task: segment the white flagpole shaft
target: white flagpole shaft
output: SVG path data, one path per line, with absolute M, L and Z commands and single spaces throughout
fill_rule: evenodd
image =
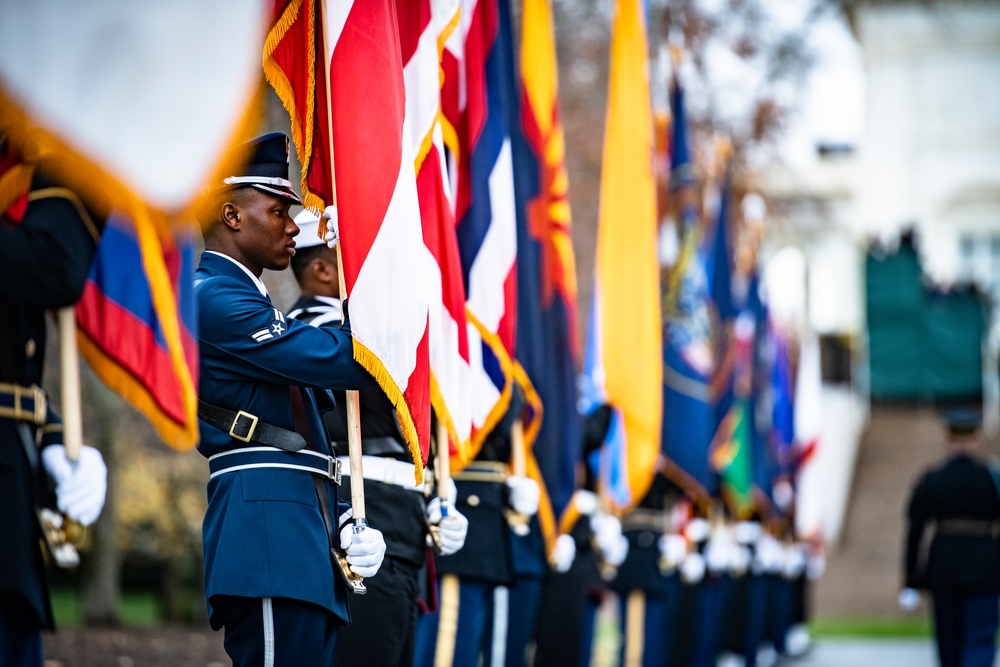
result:
M 82 419 L 79 372 L 79 362 L 76 335 L 75 309 L 72 305 L 58 310 L 58 323 L 61 369 L 61 394 L 63 429 L 63 441 L 68 459 L 72 462 L 79 461 L 82 444 Z
M 448 516 L 450 505 L 448 494 L 450 475 L 450 447 L 447 429 L 444 423 L 439 419 L 437 423 L 436 444 L 437 442 L 436 459 L 437 489 L 438 496 L 441 500 L 442 517 Z

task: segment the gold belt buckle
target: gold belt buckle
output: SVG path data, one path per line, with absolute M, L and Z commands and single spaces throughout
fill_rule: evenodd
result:
M 230 436 L 243 442 L 249 443 L 255 431 L 258 421 L 258 417 L 244 411 L 239 410 L 229 430 Z M 246 436 L 242 436 L 235 433 L 234 431 L 243 416 L 251 420 L 251 425 Z
M 12 404 L 13 418 L 19 421 L 30 421 L 38 426 L 46 423 L 47 412 L 46 408 L 47 404 L 44 391 L 36 385 L 25 387 L 15 384 L 5 386 L 9 387 L 13 398 Z M 32 410 L 25 409 L 25 400 L 32 400 Z
M 32 385 L 31 389 L 32 391 L 34 402 L 34 418 L 36 424 L 41 425 L 46 423 L 47 415 L 47 401 L 44 391 L 38 386 Z
M 21 399 L 22 398 L 23 388 L 19 385 L 16 384 L 12 385 L 13 403 L 12 407 L 13 409 L 14 419 L 19 421 L 23 419 L 23 413 Z

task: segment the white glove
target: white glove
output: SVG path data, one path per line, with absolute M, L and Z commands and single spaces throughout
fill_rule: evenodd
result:
M 540 490 L 537 483 L 532 479 L 525 476 L 512 475 L 507 478 L 506 482 L 509 492 L 509 504 L 517 513 L 531 517 L 537 513 L 539 504 Z
M 809 580 L 816 580 L 820 578 L 825 571 L 826 562 L 824 553 L 813 553 L 808 557 L 806 569 L 806 575 Z
M 426 515 L 429 523 L 438 527 L 438 534 L 441 555 L 452 555 L 461 549 L 464 545 L 468 529 L 468 519 L 452 505 L 448 509 L 448 516 L 442 517 L 440 497 L 435 497 L 427 504 Z
M 600 513 L 590 518 L 591 528 L 594 533 L 594 539 L 604 561 L 616 567 L 625 561 L 628 551 L 628 541 L 622 533 L 621 524 L 617 517 L 607 514 Z
M 780 571 L 783 565 L 784 560 L 784 556 L 782 547 L 774 537 L 765 533 L 759 539 L 754 557 L 753 570 L 754 574 L 774 574 Z
M 787 547 L 785 553 L 785 561 L 783 565 L 783 574 L 788 579 L 796 579 L 802 575 L 806 570 L 807 566 L 807 556 L 804 545 L 794 544 Z
M 901 610 L 907 612 L 911 612 L 917 609 L 920 601 L 920 595 L 918 591 L 912 588 L 902 588 L 898 595 L 898 604 Z
M 716 575 L 728 570 L 731 562 L 732 551 L 730 547 L 730 542 L 726 539 L 718 537 L 714 537 L 708 541 L 705 549 L 704 558 L 709 571 Z
M 756 543 L 761 534 L 761 527 L 760 523 L 751 521 L 742 521 L 735 524 L 734 529 L 734 536 L 737 542 L 741 544 L 751 545 Z
M 615 567 L 620 566 L 627 557 L 629 549 L 629 544 L 628 540 L 625 536 L 620 534 L 607 548 L 602 549 L 603 560 L 607 563 Z
M 578 489 L 573 495 L 573 503 L 580 515 L 587 516 L 591 516 L 596 513 L 599 507 L 599 501 L 598 497 L 595 493 L 582 489 Z
M 705 519 L 699 518 L 692 518 L 687 524 L 684 529 L 684 535 L 691 543 L 699 543 L 707 539 L 710 533 L 710 525 Z
M 687 553 L 687 541 L 682 535 L 674 533 L 668 533 L 660 536 L 658 543 L 659 551 L 664 558 L 671 566 L 675 567 L 682 562 Z
M 706 567 L 704 558 L 699 552 L 693 552 L 686 555 L 681 563 L 679 570 L 682 580 L 688 584 L 695 584 L 701 581 L 704 577 Z
M 89 446 L 82 446 L 79 459 L 75 464 L 68 460 L 64 445 L 52 445 L 44 448 L 41 453 L 43 465 L 56 484 L 57 507 L 69 518 L 85 526 L 93 524 L 99 516 L 106 498 L 107 484 L 107 469 L 99 450 Z
M 789 628 L 786 634 L 785 641 L 785 645 L 787 654 L 792 657 L 802 657 L 807 653 L 811 645 L 811 638 L 807 627 L 803 624 L 795 624 Z
M 576 546 L 574 538 L 567 534 L 563 534 L 558 537 L 553 551 L 552 558 L 553 569 L 559 573 L 565 573 L 570 569 L 576 554 Z
M 750 548 L 744 545 L 738 544 L 733 546 L 733 552 L 730 564 L 730 572 L 736 576 L 741 576 L 747 572 L 752 561 L 752 556 Z
M 337 206 L 327 206 L 323 213 L 323 217 L 327 222 L 327 231 L 324 239 L 329 248 L 336 248 L 340 241 L 339 232 L 339 218 Z
M 349 523 L 342 528 L 340 534 L 340 547 L 346 550 L 347 558 L 351 571 L 360 576 L 366 578 L 374 576 L 379 569 L 383 561 L 386 549 L 382 532 L 365 525 L 359 532 L 354 532 L 354 525 Z
M 622 534 L 621 523 L 615 516 L 603 513 L 598 513 L 590 518 L 590 525 L 594 535 L 594 541 L 599 549 L 604 552 L 614 547 L 614 543 Z

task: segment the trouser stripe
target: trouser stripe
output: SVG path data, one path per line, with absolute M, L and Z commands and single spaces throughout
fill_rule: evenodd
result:
M 491 652 L 492 659 L 491 664 L 497 667 L 502 667 L 506 662 L 505 655 L 508 629 L 509 607 L 509 588 L 498 585 L 494 590 L 493 619 L 493 626 Z
M 271 598 L 262 598 L 263 622 L 264 654 L 264 667 L 273 667 L 275 660 L 275 638 L 273 608 Z
M 640 590 L 633 590 L 628 594 L 626 612 L 626 629 L 624 659 L 625 667 L 641 667 L 643 663 L 645 620 L 645 593 Z

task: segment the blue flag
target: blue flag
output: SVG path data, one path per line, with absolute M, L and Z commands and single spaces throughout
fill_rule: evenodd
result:
M 675 80 L 672 87 L 671 162 L 671 198 L 682 239 L 681 253 L 663 288 L 663 415 L 661 445 L 663 453 L 686 474 L 685 478 L 672 480 L 688 490 L 703 493 L 715 493 L 716 478 L 709 466 L 709 450 L 715 425 L 710 386 L 714 363 L 711 315 L 709 309 L 709 286 L 701 243 L 693 167 L 690 163 L 682 86 Z

